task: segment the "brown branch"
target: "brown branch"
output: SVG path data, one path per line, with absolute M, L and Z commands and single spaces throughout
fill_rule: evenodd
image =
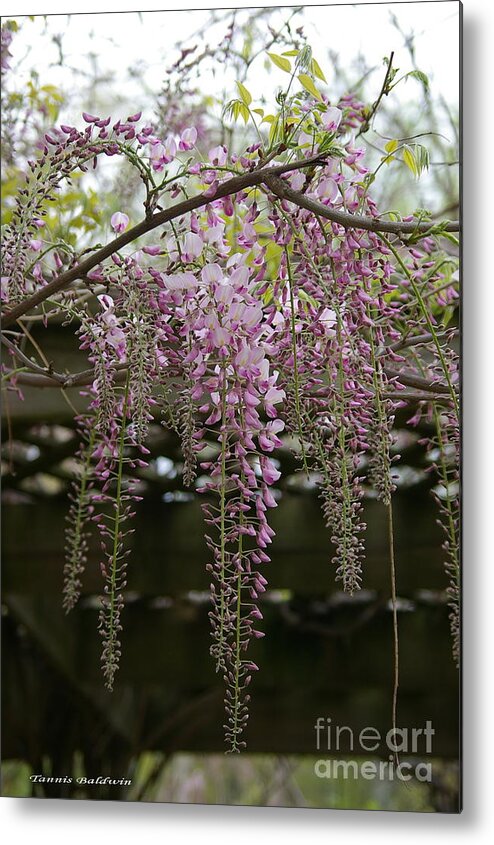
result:
M 338 224 L 345 228 L 361 229 L 376 232 L 387 232 L 400 236 L 406 234 L 430 233 L 436 224 L 430 221 L 426 222 L 398 222 L 386 221 L 376 218 L 353 214 L 333 209 L 316 200 L 312 199 L 304 194 L 289 187 L 287 183 L 276 174 L 272 173 L 264 173 L 264 179 L 265 183 L 273 193 L 281 199 L 285 199 L 320 216 Z M 444 226 L 444 231 L 451 232 L 457 232 L 461 229 L 459 221 L 451 221 Z
M 34 373 L 44 377 L 44 376 L 48 376 L 54 380 L 59 386 L 63 385 L 63 381 L 64 377 L 50 371 L 40 366 L 26 355 L 11 341 L 6 337 L 2 335 L 1 342 L 10 350 L 14 357 L 16 357 Z
M 33 372 L 16 374 L 15 379 L 18 384 L 32 387 L 65 388 L 88 386 L 94 381 L 94 369 L 89 369 L 71 374 L 62 374 L 55 372 L 48 373 L 36 367 Z M 443 399 L 449 396 L 449 390 L 446 386 L 436 382 L 431 382 L 426 379 L 414 374 L 401 373 L 387 367 L 383 370 L 392 381 L 423 391 L 426 395 L 418 394 L 410 394 L 391 391 L 387 394 L 387 398 L 413 399 L 417 401 L 429 401 Z M 124 362 L 115 366 L 117 371 L 116 378 L 124 378 L 127 366 Z M 7 377 L 11 371 L 7 371 Z
M 412 393 L 408 391 L 386 391 L 382 393 L 383 399 L 389 399 L 395 401 L 414 403 L 423 402 L 433 402 L 452 404 L 451 398 L 442 393 L 440 394 L 428 392 L 426 393 Z
M 47 387 L 56 388 L 63 388 L 67 386 L 53 375 L 45 373 L 43 374 L 36 372 L 24 372 L 16 373 L 14 376 L 11 370 L 5 370 L 5 378 L 12 376 L 16 384 L 31 387 L 38 387 L 42 388 Z M 86 384 L 92 383 L 88 381 Z
M 433 342 L 435 340 L 430 333 L 425 333 L 421 335 L 406 335 L 395 343 L 390 345 L 389 349 L 393 351 L 398 351 L 402 349 L 420 345 L 425 345 Z M 454 337 L 458 335 L 458 330 L 447 330 L 447 337 L 450 342 Z M 441 333 L 437 332 L 438 337 L 444 336 L 444 332 Z
M 398 382 L 406 386 L 433 393 L 444 395 L 450 395 L 450 390 L 448 386 L 435 382 L 431 382 L 424 378 L 413 374 L 396 371 L 388 367 L 383 367 L 384 371 L 388 378 Z
M 434 225 L 429 222 L 391 222 L 335 210 L 290 188 L 285 181 L 279 178 L 282 174 L 316 164 L 323 165 L 326 161 L 324 154 L 271 167 L 258 169 L 230 179 L 219 185 L 214 196 L 207 196 L 203 193 L 176 204 L 167 209 L 153 214 L 50 282 L 31 296 L 4 314 L 3 319 L 4 327 L 8 327 L 22 316 L 57 292 L 67 287 L 74 281 L 86 275 L 99 264 L 128 244 L 150 231 L 174 219 L 206 205 L 219 198 L 238 193 L 247 188 L 264 184 L 278 197 L 291 201 L 315 214 L 337 223 L 345 228 L 356 228 L 377 232 L 388 232 L 398 235 L 424 233 L 430 232 Z M 445 231 L 458 232 L 460 227 L 456 220 L 445 225 Z
M 268 169 L 270 174 L 278 175 L 316 164 L 324 165 L 326 158 L 322 155 L 273 166 L 266 170 L 260 169 L 234 177 L 219 185 L 213 197 L 202 193 L 149 216 L 133 227 L 90 255 L 78 264 L 66 271 L 4 314 L 3 319 L 3 327 L 8 327 L 26 313 L 53 295 L 89 273 L 95 267 L 128 244 L 145 234 L 170 221 L 208 204 L 219 198 L 238 193 L 246 189 L 264 183 Z
M 389 346 L 389 349 L 393 351 L 398 351 L 404 348 L 419 345 L 427 344 L 433 341 L 432 335 L 428 333 L 425 333 L 421 335 L 408 336 L 402 337 L 400 340 Z
M 86 386 L 90 385 L 94 380 L 95 374 L 93 369 L 87 369 L 78 373 L 68 374 L 62 374 L 55 372 L 44 371 L 40 368 L 33 368 L 33 371 L 28 373 L 22 372 L 15 375 L 15 382 L 21 385 L 32 387 L 49 388 L 53 388 L 57 387 L 63 389 Z M 127 368 L 127 364 L 118 364 L 114 367 L 117 372 L 116 379 L 123 378 Z M 7 378 L 13 373 L 8 369 L 6 373 Z

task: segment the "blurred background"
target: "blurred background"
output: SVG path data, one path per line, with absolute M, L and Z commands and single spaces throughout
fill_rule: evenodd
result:
M 367 562 L 362 592 L 350 599 L 336 588 L 315 480 L 303 480 L 288 440 L 274 455 L 281 470 L 281 502 L 272 519 L 276 535 L 263 607 L 265 638 L 254 645 L 252 656 L 262 670 L 254 677 L 246 755 L 233 759 L 223 756 L 222 689 L 209 656 L 207 553 L 198 499 L 182 487 L 180 441 L 156 419 L 150 433 L 151 464 L 138 478 L 143 498 L 137 513 L 124 615 L 123 656 L 114 693 L 105 692 L 101 679 L 97 619 L 101 587 L 97 537 L 92 538 L 82 600 L 70 617 L 62 614 L 63 544 L 68 489 L 77 445 L 72 412 L 85 406 L 78 390 L 23 389 L 23 400 L 11 393 L 3 397 L 2 738 L 2 794 L 84 798 L 434 811 L 454 811 L 458 804 L 459 708 L 458 676 L 451 655 L 442 542 L 431 492 L 438 482 L 430 468 L 433 458 L 419 442 L 429 423 L 411 428 L 412 404 L 397 415 L 395 451 L 400 454 L 395 507 L 401 665 L 398 723 L 419 729 L 430 719 L 434 726 L 431 783 L 318 778 L 315 724 L 319 716 L 358 731 L 369 725 L 384 733 L 390 728 L 393 656 L 385 513 L 370 493 L 365 502 Z M 358 141 L 367 147 L 370 162 L 378 163 L 387 139 L 417 137 L 429 150 L 432 165 L 419 181 L 397 164 L 380 170 L 372 190 L 381 207 L 409 213 L 419 206 L 450 217 L 458 216 L 459 41 L 458 2 L 357 6 L 28 17 L 13 21 L 8 74 L 2 89 L 3 221 L 8 221 L 27 158 L 43 133 L 59 123 L 79 123 L 81 110 L 118 119 L 139 110 L 165 134 L 195 124 L 202 152 L 223 141 L 240 150 L 250 139 L 249 128 L 224 122 L 221 108 L 235 93 L 235 80 L 243 80 L 259 104 L 272 103 L 285 78 L 265 57 L 266 49 L 279 53 L 309 43 L 328 81 L 327 90 L 332 103 L 349 91 L 370 104 L 378 97 L 390 52 L 401 75 L 417 69 L 427 76 L 406 78 L 382 104 L 371 132 Z M 110 213 L 123 207 L 138 220 L 142 215 L 142 190 L 131 170 L 107 161 L 96 177 L 77 179 L 52 212 L 51 226 L 70 242 L 88 245 L 107 238 Z M 27 329 L 56 369 L 83 370 L 85 365 L 72 330 L 60 324 L 32 324 Z M 132 779 L 131 787 L 30 783 L 30 773 Z M 342 744 L 338 758 L 352 757 L 352 748 Z

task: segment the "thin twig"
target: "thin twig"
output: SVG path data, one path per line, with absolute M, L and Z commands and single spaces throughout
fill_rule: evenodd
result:
M 391 52 L 388 61 L 386 72 L 380 92 L 372 107 L 369 115 L 361 127 L 356 135 L 356 138 L 368 131 L 371 123 L 375 115 L 384 96 L 389 94 L 388 85 L 389 79 L 391 74 L 392 64 L 394 56 L 394 52 Z

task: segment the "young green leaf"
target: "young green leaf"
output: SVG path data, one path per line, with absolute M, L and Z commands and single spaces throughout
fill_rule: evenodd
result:
M 392 153 L 397 149 L 398 145 L 398 140 L 394 139 L 389 141 L 385 144 L 385 149 L 388 153 Z
M 298 296 L 300 300 L 304 301 L 309 303 L 315 307 L 317 307 L 318 304 L 314 297 L 310 296 L 306 291 L 300 288 L 298 291 Z
M 311 77 L 307 74 L 299 74 L 298 79 L 302 86 L 313 96 L 318 100 L 322 100 L 322 97 L 320 93 L 317 89 Z
M 242 117 L 245 123 L 246 125 L 248 121 L 250 116 L 248 107 L 243 102 L 239 102 L 239 113 Z
M 405 145 L 403 148 L 403 159 L 405 163 L 415 177 L 418 177 L 419 173 L 417 164 L 415 156 L 412 150 L 409 146 Z
M 451 233 L 446 231 L 441 231 L 443 232 L 440 232 L 441 237 L 443 237 L 449 241 L 456 246 L 459 246 L 460 244 L 459 240 L 456 236 Z
M 247 107 L 251 104 L 252 100 L 252 96 L 248 90 L 241 82 L 237 81 L 236 84 L 240 94 L 240 96 L 243 102 Z
M 429 87 L 429 80 L 426 74 L 419 70 L 414 70 L 408 73 L 407 73 L 405 78 L 411 77 L 416 79 L 421 82 L 423 86 L 425 91 L 428 91 Z
M 417 163 L 417 167 L 419 175 L 423 171 L 428 169 L 430 161 L 429 157 L 429 153 L 428 149 L 424 146 L 420 144 L 415 144 L 415 155 Z
M 322 82 L 327 83 L 327 81 L 318 63 L 314 57 L 311 63 L 311 68 L 313 73 L 315 77 L 322 81 Z
M 288 59 L 273 53 L 268 52 L 267 54 L 273 63 L 282 70 L 289 73 L 291 72 L 291 64 Z

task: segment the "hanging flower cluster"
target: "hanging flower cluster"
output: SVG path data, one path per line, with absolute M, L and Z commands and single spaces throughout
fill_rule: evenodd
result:
M 79 322 L 80 345 L 92 368 L 87 411 L 79 420 L 82 444 L 67 534 L 64 605 L 69 611 L 77 600 L 87 553 L 87 526 L 96 522 L 101 533 L 104 592 L 100 617 L 103 669 L 108 687 L 112 689 L 119 661 L 130 526 L 139 497 L 138 472 L 146 466 L 148 425 L 156 411 L 181 435 L 184 482 L 201 494 L 210 559 L 212 656 L 225 682 L 226 738 L 230 752 L 240 751 L 248 718 L 249 684 L 257 667 L 249 655 L 250 641 L 263 636 L 259 599 L 266 590 L 269 549 L 274 537 L 268 513 L 277 503 L 280 472 L 273 454 L 289 434 L 303 471 L 316 476 L 332 545 L 334 574 L 350 594 L 365 580 L 365 526 L 362 519 L 363 491 L 371 487 L 390 511 L 394 487 L 391 456 L 393 416 L 415 390 L 416 424 L 426 412 L 438 422 L 430 447 L 438 449 L 436 464 L 446 494 L 438 495 L 447 531 L 446 550 L 453 615 L 458 602 L 456 479 L 457 463 L 457 360 L 439 320 L 453 300 L 452 261 L 439 247 L 440 232 L 423 236 L 419 218 L 408 219 L 410 242 L 380 229 L 382 218 L 369 192 L 372 180 L 354 131 L 365 123 L 365 107 L 351 94 L 333 105 L 304 91 L 283 102 L 283 120 L 271 119 L 270 141 L 253 143 L 239 156 L 220 143 L 201 158 L 195 150 L 201 127 L 179 125 L 179 130 L 159 133 L 137 113 L 123 122 L 84 113 L 85 130 L 64 126 L 47 134 L 39 158 L 32 162 L 5 240 L 3 295 L 10 309 L 44 288 L 57 294 L 64 271 L 73 280 L 82 266 L 85 290 L 69 302 L 60 295 L 59 307 Z M 132 229 L 132 209 L 113 210 L 108 223 L 117 237 L 108 249 L 78 264 L 74 256 L 57 263 L 43 237 L 48 205 L 72 172 L 96 165 L 100 155 L 123 155 L 138 171 L 145 189 L 146 220 Z M 127 247 L 159 225 L 163 227 L 155 242 Z M 352 224 L 350 214 L 366 223 Z M 243 107 L 250 103 L 244 87 Z
M 134 260 L 128 259 L 117 268 L 120 291 L 118 304 L 107 294 L 98 296 L 101 309 L 96 315 L 81 314 L 81 348 L 86 349 L 95 374 L 90 391 L 89 414 L 79 422 L 85 443 L 81 475 L 77 485 L 79 494 L 73 501 L 67 533 L 68 554 L 65 569 L 64 605 L 68 611 L 77 602 L 87 551 L 87 523 L 89 519 L 97 523 L 101 535 L 103 555 L 101 569 L 105 584 L 100 619 L 100 630 L 103 640 L 102 663 L 107 686 L 112 690 L 115 673 L 119 666 L 121 617 L 124 601 L 122 592 L 126 586 L 127 550 L 125 540 L 132 531 L 126 524 L 135 514 L 134 503 L 141 500 L 136 492 L 137 480 L 132 473 L 147 466 L 145 457 L 150 452 L 144 444 L 155 399 L 152 395 L 153 381 L 157 371 L 153 340 L 153 323 L 142 272 Z

